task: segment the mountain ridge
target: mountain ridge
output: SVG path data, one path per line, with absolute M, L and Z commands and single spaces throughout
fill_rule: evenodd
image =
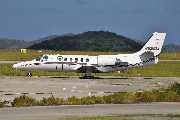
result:
M 106 51 L 106 52 L 110 51 L 115 52 L 134 52 L 140 50 L 142 46 L 134 41 L 129 39 L 128 38 L 121 35 L 117 35 L 116 33 L 105 31 L 90 31 L 79 34 L 78 34 L 71 36 L 62 36 L 55 38 L 51 40 L 40 42 L 42 43 L 35 44 L 27 48 L 28 49 L 43 49 L 54 50 L 73 51 L 99 51 L 103 52 Z
M 69 34 L 57 35 L 52 35 L 42 38 L 40 38 L 36 40 L 28 41 L 20 40 L 10 39 L 4 38 L 0 38 L 0 49 L 20 49 L 27 48 L 35 44 L 38 44 L 44 41 L 49 40 L 56 39 L 54 38 L 65 36 L 72 36 L 77 35 L 79 34 L 67 33 Z M 163 46 L 162 51 L 163 52 L 180 52 L 180 45 L 176 45 L 172 43 L 171 44 L 165 45 Z M 142 46 L 146 43 L 139 40 L 131 38 L 124 36 L 122 37 L 126 37 L 128 39 L 135 41 L 135 42 L 140 44 Z M 111 33 L 113 32 L 108 32 L 110 33 Z M 114 33 L 114 34 L 118 35 L 115 33 Z M 107 32 L 109 31 L 105 31 Z
M 37 44 L 47 40 L 50 40 L 57 37 L 62 36 L 71 36 L 75 34 L 72 33 L 67 33 L 69 34 L 57 35 L 52 35 L 42 38 L 40 38 L 36 40 L 28 41 L 20 40 L 10 39 L 4 38 L 0 38 L 0 44 L 1 42 L 0 46 L 0 49 L 21 49 L 26 48 L 34 44 Z

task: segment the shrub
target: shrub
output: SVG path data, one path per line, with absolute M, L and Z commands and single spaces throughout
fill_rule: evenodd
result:
M 174 82 L 176 83 L 171 84 L 171 86 L 167 88 L 167 89 L 177 93 L 180 95 L 180 83 Z
M 116 93 L 111 95 L 105 96 L 103 96 L 103 99 L 104 103 L 109 104 L 128 104 L 137 102 L 136 96 L 132 93 L 122 92 L 124 93 Z
M 148 91 L 144 91 L 142 92 L 136 92 L 135 95 L 137 98 L 138 102 L 151 102 L 155 99 L 154 98 L 152 94 L 152 92 Z
M 3 107 L 4 105 L 3 101 L 2 103 L 0 99 L 0 107 Z
M 104 104 L 103 98 L 99 96 L 95 97 L 97 96 L 91 96 L 90 99 L 93 103 L 94 104 Z
M 95 102 L 92 98 L 88 97 L 84 97 L 80 99 L 81 101 L 81 105 L 88 105 L 95 104 Z
M 180 102 L 180 97 L 178 93 L 171 91 L 170 91 L 165 94 L 165 98 L 164 101 L 167 102 Z
M 123 97 L 121 101 L 123 104 L 132 104 L 132 103 L 137 103 L 137 97 L 133 93 L 123 93 L 123 94 L 121 93 L 119 93 L 123 95 Z M 117 103 L 119 103 L 119 101 Z M 124 95 L 123 94 L 124 94 Z
M 66 100 L 66 104 L 71 105 L 81 105 L 81 100 L 78 98 L 74 96 L 72 97 L 71 97 Z
M 12 101 L 14 102 L 11 102 L 11 105 L 14 106 L 18 107 L 21 106 L 33 106 L 38 105 L 36 103 L 38 102 L 33 98 L 29 97 L 25 95 L 22 96 L 18 97 L 20 98 L 16 98 Z
M 180 101 L 180 96 L 175 92 L 165 89 L 160 89 L 156 90 L 154 89 L 150 91 L 144 91 L 139 93 L 135 93 L 136 97 L 138 98 L 138 102 L 176 102 Z
M 47 98 L 43 98 L 43 101 L 42 99 L 40 103 L 47 105 L 60 105 L 64 104 L 64 100 L 59 98 L 50 97 L 50 98 L 45 99 Z

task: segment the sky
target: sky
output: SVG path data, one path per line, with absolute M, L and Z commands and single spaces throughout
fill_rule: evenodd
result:
M 154 32 L 166 32 L 165 45 L 172 43 L 180 46 L 180 0 L 0 0 L 0 38 L 5 38 L 12 39 L 29 41 L 34 40 L 52 35 L 60 35 L 70 33 L 78 34 L 89 31 L 97 31 L 102 30 L 117 33 L 115 34 L 121 35 L 139 40 L 145 42 L 149 39 Z

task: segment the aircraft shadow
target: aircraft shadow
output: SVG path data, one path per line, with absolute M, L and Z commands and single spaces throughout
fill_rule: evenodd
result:
M 133 79 L 133 78 L 121 77 L 123 78 L 111 77 L 107 78 L 99 77 L 95 77 L 93 76 L 89 78 L 86 78 L 84 75 L 83 77 L 79 77 L 79 79 Z
M 97 77 L 91 76 L 93 77 L 88 78 L 84 76 L 83 77 L 79 77 L 79 79 L 132 79 L 134 78 L 130 78 L 122 77 L 123 78 L 111 77 L 106 78 L 102 77 Z M 66 76 L 68 77 L 64 76 L 54 76 L 49 78 L 72 78 L 68 76 Z
M 71 78 L 67 76 L 67 77 L 62 76 L 64 77 L 58 76 L 53 77 L 55 76 L 49 78 Z
M 79 79 L 136 79 L 132 77 L 96 77 L 92 76 L 89 78 L 88 78 L 84 76 L 83 77 L 79 77 Z M 54 76 L 49 78 L 72 78 L 68 76 L 66 76 L 68 77 L 64 76 Z M 155 79 L 150 77 L 148 78 L 142 78 L 145 79 Z

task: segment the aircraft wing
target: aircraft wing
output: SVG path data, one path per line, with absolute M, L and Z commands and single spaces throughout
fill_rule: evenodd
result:
M 90 71 L 92 71 L 92 73 L 100 73 L 102 71 L 98 70 L 98 66 L 94 66 L 96 65 L 92 66 L 82 66 L 77 69 L 76 68 L 77 72 L 83 73 L 87 73 L 85 72 L 89 70 Z

